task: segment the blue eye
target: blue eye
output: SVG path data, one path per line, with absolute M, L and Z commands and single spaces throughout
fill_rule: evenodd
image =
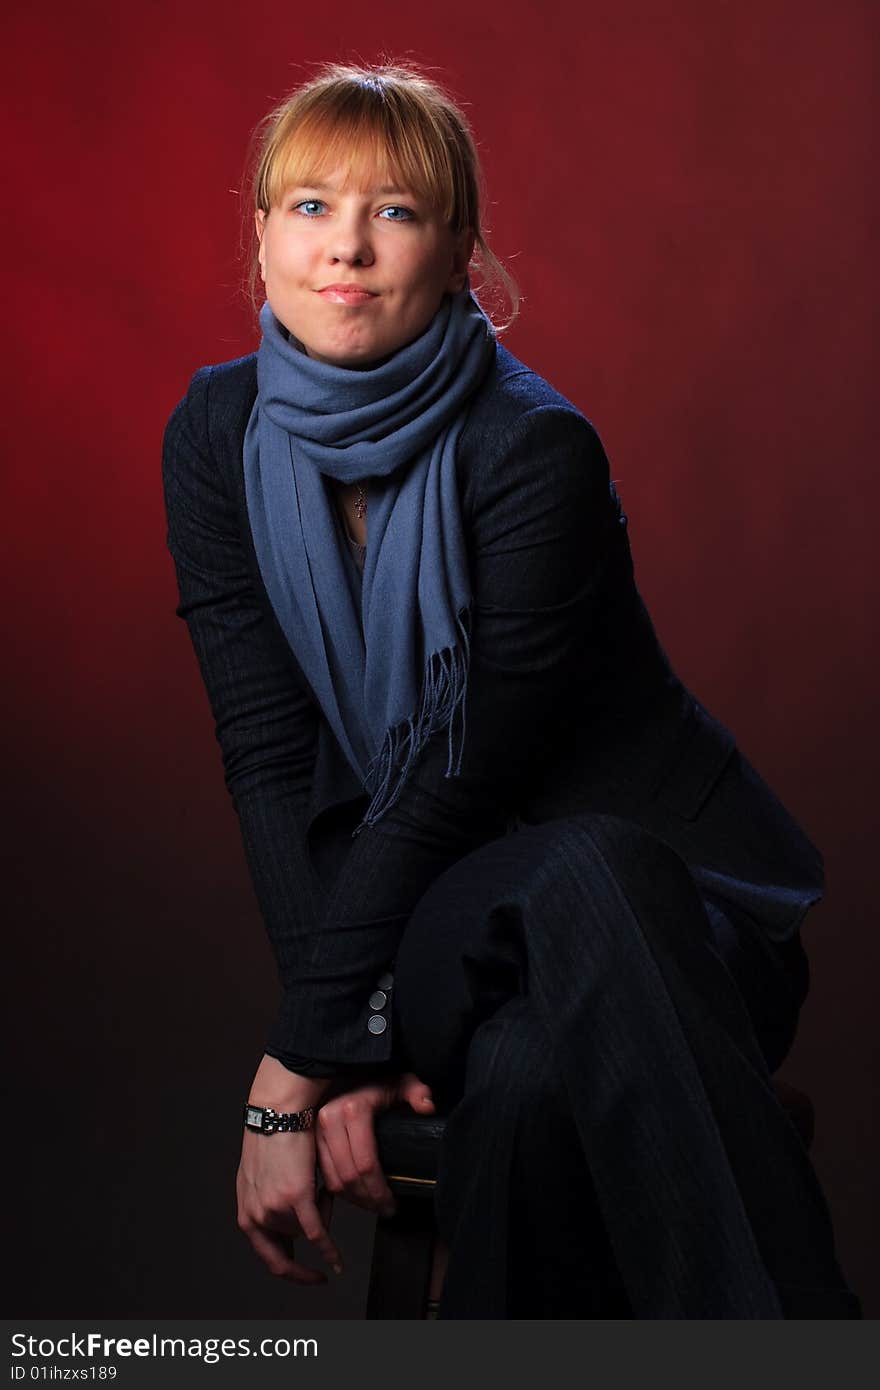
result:
M 394 205 L 386 208 L 381 211 L 380 216 L 384 217 L 387 213 L 389 215 L 386 220 L 412 220 L 414 216 L 413 212 L 409 209 L 401 206 Z
M 318 215 L 317 209 L 324 209 L 326 205 L 321 200 L 309 199 L 296 204 L 294 210 L 307 217 L 313 217 Z

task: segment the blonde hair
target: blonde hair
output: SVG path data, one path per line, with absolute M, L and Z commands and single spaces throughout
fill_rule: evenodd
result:
M 520 297 L 515 281 L 491 250 L 484 237 L 481 215 L 483 175 L 469 124 L 458 104 L 434 81 L 409 64 L 385 63 L 375 66 L 327 64 L 312 79 L 296 89 L 261 121 L 251 139 L 250 206 L 246 208 L 243 241 L 248 267 L 247 294 L 256 313 L 261 286 L 257 256 L 259 245 L 254 225 L 254 211 L 270 212 L 291 185 L 313 183 L 332 170 L 343 169 L 346 177 L 357 181 L 377 170 L 380 177 L 401 182 L 435 207 L 453 232 L 472 230 L 475 240 L 471 266 L 478 269 L 482 282 L 473 288 L 475 294 L 500 290 L 509 307 L 507 319 L 494 325 L 498 333 L 508 329 L 518 315 Z

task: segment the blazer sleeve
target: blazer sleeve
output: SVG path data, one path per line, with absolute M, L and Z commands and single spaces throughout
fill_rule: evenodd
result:
M 223 481 L 209 438 L 210 367 L 196 372 L 186 396 L 171 414 L 163 440 L 163 469 L 168 545 L 176 567 L 180 600 L 176 613 L 186 621 L 213 713 L 226 782 L 238 819 L 249 871 L 286 993 L 282 1026 L 275 1020 L 265 1049 L 295 1071 L 331 1076 L 344 1068 L 313 1053 L 301 1027 L 289 1024 L 300 1015 L 297 1002 L 308 988 L 307 963 L 322 910 L 323 892 L 306 854 L 306 810 L 316 750 L 318 712 L 296 669 L 287 645 L 257 597 L 242 541 L 236 508 Z
M 446 868 L 485 842 L 504 833 L 521 787 L 536 774 L 566 718 L 565 708 L 586 661 L 610 540 L 625 522 L 610 480 L 606 456 L 594 428 L 573 408 L 544 403 L 522 413 L 502 437 L 483 441 L 470 525 L 469 558 L 474 599 L 470 665 L 465 706 L 466 732 L 460 775 L 447 778 L 448 736 L 442 731 L 430 740 L 413 766 L 399 799 L 376 824 L 358 831 L 325 902 L 312 958 L 322 986 L 311 993 L 309 1031 L 325 1055 L 347 1058 L 385 1057 L 390 1046 L 390 1027 L 376 1037 L 369 1032 L 369 995 L 378 974 L 389 969 L 408 919 L 422 894 Z M 295 1033 L 295 1018 L 284 1019 L 280 1027 Z

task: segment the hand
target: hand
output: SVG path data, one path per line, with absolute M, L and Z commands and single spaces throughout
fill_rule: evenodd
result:
M 379 1163 L 373 1120 L 374 1114 L 398 1102 L 405 1102 L 418 1113 L 429 1114 L 435 1110 L 430 1088 L 412 1072 L 385 1081 L 368 1083 L 338 1095 L 321 1106 L 317 1116 L 316 1140 L 318 1157 L 325 1185 L 330 1194 L 343 1196 L 357 1205 L 390 1217 L 397 1208 Z
M 293 1256 L 292 1240 L 303 1236 L 339 1274 L 343 1267 L 340 1252 L 328 1233 L 333 1197 L 326 1192 L 316 1201 L 316 1149 L 315 1130 L 267 1135 L 245 1130 L 237 1179 L 238 1225 L 272 1274 L 302 1284 L 326 1284 L 327 1274 L 298 1263 Z M 332 1084 L 331 1080 L 297 1076 L 272 1058 L 265 1057 L 258 1071 L 249 1095 L 249 1103 L 272 1107 L 280 1112 L 292 1112 L 317 1104 Z

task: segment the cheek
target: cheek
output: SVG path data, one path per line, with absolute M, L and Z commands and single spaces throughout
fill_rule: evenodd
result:
M 417 302 L 420 308 L 431 307 L 432 311 L 438 307 L 446 288 L 448 270 L 445 259 L 441 259 L 434 255 L 420 257 L 408 267 L 407 283 L 408 295 L 412 301 Z
M 277 236 L 266 245 L 266 272 L 276 280 L 295 280 L 302 274 L 308 258 L 305 248 L 281 236 Z

